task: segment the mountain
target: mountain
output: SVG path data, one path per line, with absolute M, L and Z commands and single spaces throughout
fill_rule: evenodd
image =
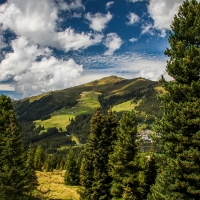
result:
M 140 124 L 141 128 L 145 128 L 145 126 L 149 126 L 153 122 L 155 117 L 160 117 L 162 114 L 159 107 L 160 105 L 157 95 L 164 92 L 164 91 L 158 82 L 149 80 L 142 78 L 126 79 L 115 76 L 110 76 L 101 79 L 67 89 L 56 91 L 48 92 L 40 95 L 27 98 L 13 102 L 14 110 L 22 127 L 24 137 L 28 140 L 25 141 L 31 142 L 43 140 L 48 137 L 53 137 L 52 142 L 55 138 L 55 134 L 60 135 L 63 131 L 69 135 L 76 135 L 81 142 L 85 142 L 89 131 L 89 121 L 92 115 L 95 111 L 97 107 L 101 106 L 104 111 L 112 107 L 114 111 L 120 115 L 121 111 L 135 109 L 138 115 L 138 121 Z M 29 139 L 31 138 L 38 138 L 35 140 Z

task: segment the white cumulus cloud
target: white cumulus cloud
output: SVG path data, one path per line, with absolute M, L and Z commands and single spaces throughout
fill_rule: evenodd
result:
M 107 23 L 112 19 L 112 14 L 111 16 L 110 12 L 109 12 L 106 14 L 97 13 L 93 15 L 94 14 L 88 13 L 86 14 L 85 17 L 89 22 L 90 20 L 90 28 L 96 31 L 102 32 L 101 31 L 106 28 Z
M 130 20 L 126 23 L 129 25 L 132 25 L 139 21 L 140 17 L 139 19 L 139 16 L 134 13 L 131 13 L 126 17 Z
M 135 3 L 136 2 L 141 2 L 145 0 L 128 0 L 131 2 Z
M 5 3 L 0 5 L 0 49 L 6 46 L 3 36 L 3 32 L 9 29 L 16 34 L 16 39 L 10 40 L 10 46 L 13 51 L 11 52 L 2 52 L 5 54 L 0 53 L 0 83 L 8 83 L 15 88 L 16 92 L 22 93 L 23 97 L 39 94 L 43 92 L 61 89 L 72 86 L 74 79 L 81 75 L 84 66 L 78 64 L 72 59 L 65 60 L 54 57 L 50 46 L 65 51 L 83 49 L 101 42 L 103 37 L 103 34 L 88 32 L 77 32 L 70 27 L 68 27 L 62 31 L 58 26 L 58 22 L 62 21 L 62 18 L 57 17 L 60 10 L 73 10 L 75 13 L 85 9 L 80 0 L 75 0 L 68 4 L 63 0 L 50 0 L 46 1 L 36 0 L 28 0 L 24 1 L 20 0 L 9 0 Z
M 148 7 L 148 11 L 151 17 L 154 21 L 154 23 L 153 27 L 161 31 L 161 35 L 159 36 L 164 37 L 165 35 L 165 31 L 170 28 L 171 23 L 175 14 L 177 14 L 179 7 L 182 4 L 183 0 L 150 0 L 149 3 Z
M 51 50 L 48 48 L 40 47 L 34 44 L 33 44 L 24 37 L 20 37 L 12 41 L 11 45 L 13 49 L 13 52 L 6 54 L 5 59 L 1 62 L 0 67 L 0 82 L 10 81 L 14 86 L 16 91 L 22 93 L 23 97 L 40 94 L 40 93 L 59 89 L 63 89 L 69 87 L 73 84 L 73 79 L 77 77 L 82 73 L 83 69 L 82 65 L 77 65 L 73 59 L 66 60 L 68 61 L 58 59 L 53 56 Z
M 142 30 L 141 35 L 146 34 L 154 35 L 154 31 L 153 33 L 154 28 L 152 24 L 150 23 L 148 24 L 143 24 L 142 26 Z
M 123 42 L 119 36 L 115 33 L 111 33 L 107 34 L 104 44 L 105 44 L 105 45 L 108 49 L 105 53 L 105 55 L 111 55 L 115 52 L 114 51 L 118 50 L 121 46 Z
M 0 50 L 8 45 L 6 44 L 2 35 L 3 31 L 0 25 Z M 1 55 L 0 57 L 1 59 Z
M 132 38 L 128 40 L 133 43 L 139 40 L 136 38 Z
M 93 45 L 100 42 L 102 38 L 100 34 L 84 33 L 77 33 L 70 27 L 63 31 L 58 31 L 57 23 L 58 19 L 58 13 L 61 6 L 63 10 L 64 9 L 76 9 L 81 8 L 82 5 L 80 0 L 77 0 L 72 3 L 68 5 L 62 1 L 58 1 L 57 5 L 53 0 L 44 1 L 38 0 L 31 1 L 33 0 L 20 1 L 22 0 L 9 0 L 8 2 L 0 6 L 0 20 L 2 24 L 2 29 L 4 30 L 9 29 L 15 32 L 19 36 L 24 36 L 34 43 L 39 45 L 53 47 L 66 51 L 75 49 L 86 48 L 91 45 Z
M 114 3 L 114 1 L 113 1 L 106 3 L 106 9 L 109 9 Z

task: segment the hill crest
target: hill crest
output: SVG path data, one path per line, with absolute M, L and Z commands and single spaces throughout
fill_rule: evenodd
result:
M 85 86 L 90 86 L 103 85 L 113 83 L 115 83 L 126 79 L 116 76 L 106 76 L 108 77 L 104 77 L 100 79 L 96 80 L 83 84 Z

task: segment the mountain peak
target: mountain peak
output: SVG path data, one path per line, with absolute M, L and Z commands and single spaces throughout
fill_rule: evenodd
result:
M 118 82 L 123 80 L 125 79 L 117 76 L 112 75 L 112 76 L 105 77 L 94 81 L 92 81 L 83 85 L 87 86 L 104 85 L 106 84 Z

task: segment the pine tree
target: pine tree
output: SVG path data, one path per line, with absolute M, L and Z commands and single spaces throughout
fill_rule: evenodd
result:
M 22 139 L 20 134 L 20 130 L 17 121 L 16 116 L 13 111 L 12 103 L 10 98 L 3 95 L 0 98 L 0 153 L 1 151 L 0 158 L 0 199 L 5 200 L 21 199 L 30 194 L 36 186 L 37 183 L 35 174 L 33 170 L 29 166 L 26 159 L 26 153 L 23 146 Z
M 91 119 L 90 134 L 83 154 L 81 170 L 81 182 L 85 189 L 81 195 L 81 199 L 88 200 L 98 199 L 107 200 L 111 199 L 110 190 L 112 178 L 109 176 L 108 171 L 109 171 L 108 156 L 113 150 L 113 144 L 116 139 L 116 128 L 118 124 L 111 110 L 108 112 L 107 116 L 102 116 L 100 109 L 98 109 Z
M 138 161 L 139 161 L 138 155 L 139 147 L 138 143 L 139 141 L 139 137 L 137 131 L 137 126 L 136 117 L 134 111 L 130 111 L 124 113 L 119 123 L 119 127 L 117 135 L 117 140 L 115 144 L 113 153 L 109 157 L 109 162 L 111 166 L 110 174 L 113 178 L 111 190 L 111 193 L 113 197 L 113 200 L 122 199 L 142 199 L 143 195 L 142 182 L 145 182 L 139 180 L 140 168 Z
M 51 155 L 48 154 L 46 157 L 46 158 L 43 165 L 43 170 L 47 172 L 52 172 L 53 170 L 51 167 L 50 163 Z
M 36 170 L 40 170 L 41 172 L 45 159 L 45 154 L 43 149 L 41 145 L 38 145 L 35 152 L 34 161 L 34 167 Z
M 81 186 L 83 186 L 81 191 L 80 192 L 80 200 L 92 200 L 91 198 L 92 188 L 92 184 L 94 180 L 93 175 L 94 170 L 93 166 L 93 162 L 90 150 L 92 150 L 91 146 L 87 142 L 85 149 L 84 147 L 82 162 L 81 161 L 80 176 L 80 182 Z
M 72 149 L 70 149 L 67 159 L 66 164 L 66 170 L 64 178 L 64 183 L 67 185 L 76 186 L 74 185 L 79 185 L 79 170 L 77 166 L 77 163 L 76 158 Z
M 145 193 L 144 198 L 147 199 L 147 195 L 151 192 L 150 191 L 151 186 L 155 184 L 155 180 L 157 175 L 157 171 L 156 154 L 154 148 L 154 141 L 151 145 L 151 149 L 149 154 L 146 157 L 146 161 L 145 168 L 144 173 L 145 171 Z
M 28 165 L 32 168 L 34 169 L 34 160 L 35 150 L 32 146 L 32 144 L 30 144 L 29 147 L 27 154 L 27 165 Z
M 161 134 L 160 142 L 160 146 L 162 153 L 160 156 L 159 171 L 155 185 L 151 188 L 152 193 L 148 199 L 171 199 L 200 199 L 200 4 L 195 0 L 185 0 L 179 9 L 178 15 L 175 16 L 171 26 L 172 32 L 171 30 L 169 38 L 170 48 L 165 50 L 165 54 L 169 56 L 169 60 L 167 63 L 167 72 L 175 80 L 167 82 L 164 78 L 160 79 L 167 93 L 161 97 L 160 97 L 164 107 L 164 113 L 162 119 L 159 120 L 155 128 L 156 132 Z

